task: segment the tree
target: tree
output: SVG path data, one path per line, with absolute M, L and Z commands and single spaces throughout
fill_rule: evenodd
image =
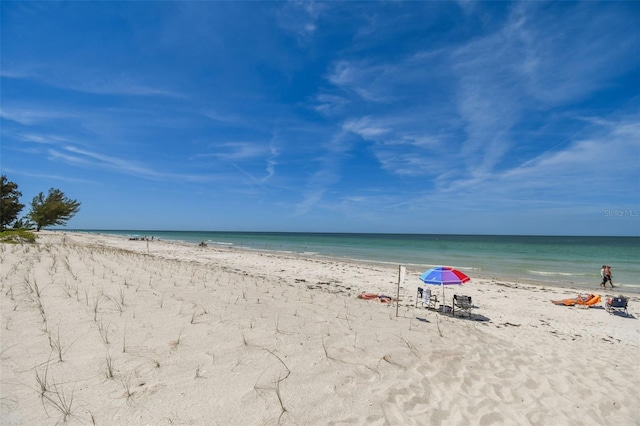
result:
M 31 210 L 26 217 L 36 225 L 36 230 L 39 231 L 44 227 L 55 225 L 63 225 L 75 215 L 79 210 L 81 202 L 67 198 L 60 189 L 50 188 L 46 199 L 42 192 L 33 198 L 31 205 Z
M 13 229 L 18 229 L 29 230 L 34 228 L 34 224 L 26 218 L 24 217 L 15 221 L 12 225 Z
M 2 175 L 0 178 L 0 230 L 4 230 L 10 224 L 15 220 L 24 207 L 25 206 L 18 201 L 22 194 L 18 189 L 18 185 L 16 183 L 8 181 L 6 176 Z

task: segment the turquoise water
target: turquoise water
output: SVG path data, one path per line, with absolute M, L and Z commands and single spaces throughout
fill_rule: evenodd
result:
M 453 266 L 473 277 L 494 277 L 504 279 L 523 279 L 542 283 L 591 289 L 598 288 L 600 280 L 600 269 L 603 264 L 611 265 L 614 284 L 627 291 L 640 293 L 640 237 L 595 237 L 440 235 L 376 234 L 287 233 L 216 232 L 176 231 L 97 230 L 84 231 L 88 232 L 123 235 L 139 235 L 196 244 L 203 241 L 210 245 L 230 246 L 248 249 L 277 251 L 304 254 L 311 256 L 326 256 L 404 265 L 418 269 L 441 265 Z

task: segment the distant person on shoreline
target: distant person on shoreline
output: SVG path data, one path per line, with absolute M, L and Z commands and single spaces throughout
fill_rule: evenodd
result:
M 199 243 L 199 247 L 207 247 L 207 244 L 203 241 Z
M 605 268 L 605 276 L 607 277 L 612 289 L 614 286 L 612 280 L 611 266 L 609 265 L 608 264 Z
M 608 265 L 603 265 L 600 272 L 601 272 L 601 279 L 602 277 L 601 286 L 602 288 L 606 288 L 606 285 L 607 281 L 608 281 L 613 289 L 614 286 L 612 282 L 611 267 Z

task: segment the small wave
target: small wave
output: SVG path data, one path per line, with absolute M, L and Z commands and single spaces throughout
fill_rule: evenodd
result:
M 615 285 L 616 287 L 631 288 L 640 289 L 640 284 L 634 284 L 620 283 L 616 282 Z
M 586 276 L 586 274 L 580 274 L 565 272 L 556 272 L 540 271 L 528 270 L 527 272 L 534 275 L 551 276 Z
M 228 242 L 224 242 L 208 240 L 206 241 L 211 244 L 220 245 L 232 246 L 235 244 Z
M 479 271 L 483 269 L 481 267 L 463 266 L 452 266 L 452 268 L 463 271 Z

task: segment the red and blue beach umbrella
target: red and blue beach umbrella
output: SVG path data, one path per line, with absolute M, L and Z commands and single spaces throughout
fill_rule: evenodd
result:
M 426 271 L 420 276 L 420 280 L 426 284 L 443 286 L 443 298 L 444 300 L 444 286 L 451 285 L 461 285 L 471 280 L 467 275 L 453 268 L 444 266 L 440 266 L 438 267 L 432 268 Z
M 425 284 L 440 285 L 460 285 L 471 280 L 467 275 L 453 268 L 444 266 L 440 266 L 427 270 L 419 277 Z

